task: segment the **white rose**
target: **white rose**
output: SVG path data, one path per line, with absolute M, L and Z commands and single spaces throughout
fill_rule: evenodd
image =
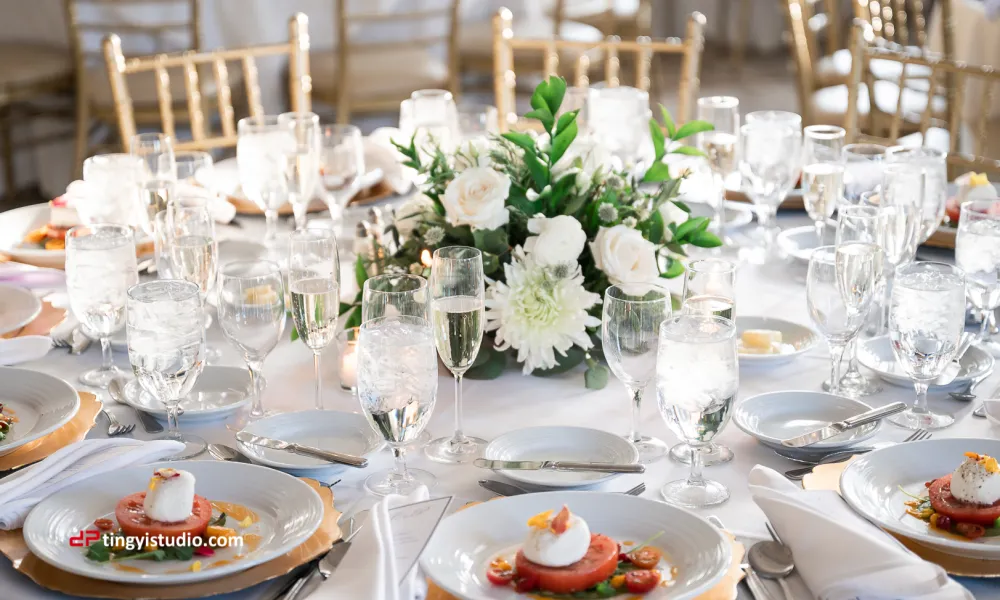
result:
M 476 136 L 460 143 L 456 155 L 456 170 L 462 170 L 472 167 L 492 167 L 492 160 L 490 154 L 492 150 L 492 143 L 487 136 Z
M 653 243 L 645 239 L 639 231 L 621 224 L 610 228 L 601 227 L 590 247 L 596 266 L 604 272 L 612 283 L 623 287 L 623 291 L 629 294 L 645 294 L 645 285 L 656 281 L 659 275 L 655 253 L 656 247 Z
M 690 215 L 671 201 L 667 201 L 660 204 L 659 211 L 664 223 L 664 237 L 668 242 L 672 240 L 672 233 L 668 226 L 672 223 L 676 225 L 680 225 L 689 219 Z
M 468 225 L 475 229 L 495 229 L 506 224 L 509 219 L 509 213 L 505 205 L 511 184 L 509 176 L 485 167 L 473 167 L 465 170 L 449 183 L 442 199 L 448 221 L 453 225 Z
M 417 194 L 409 199 L 396 210 L 396 218 L 395 223 L 397 230 L 401 236 L 406 237 L 411 236 L 413 232 L 421 223 L 427 214 L 433 212 L 434 208 L 434 204 L 432 200 L 423 194 Z
M 524 246 L 525 251 L 531 254 L 536 263 L 542 265 L 553 265 L 571 262 L 575 262 L 586 245 L 587 237 L 578 220 L 570 216 L 562 215 L 550 218 L 541 215 L 528 219 L 527 226 L 529 232 L 538 235 L 529 236 L 526 240 Z

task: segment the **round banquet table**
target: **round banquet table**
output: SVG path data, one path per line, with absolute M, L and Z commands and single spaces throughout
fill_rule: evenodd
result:
M 540 425 L 574 425 L 624 432 L 629 422 L 629 403 L 623 385 L 612 377 L 607 387 L 597 392 L 585 389 L 581 370 L 549 378 L 524 376 L 511 364 L 497 381 L 465 381 L 465 432 L 490 439 L 517 428 Z M 745 479 L 753 465 L 762 464 L 781 471 L 800 466 L 772 453 L 730 423 L 717 440 L 735 450 L 735 459 L 729 464 L 705 468 L 705 475 L 726 484 L 733 494 L 726 504 L 697 512 L 718 516 L 729 529 L 756 538 L 766 537 L 764 515 L 751 500 Z M 791 262 L 764 267 L 743 266 L 738 273 L 736 316 L 771 315 L 809 325 L 804 289 L 805 264 Z M 264 406 L 284 411 L 306 410 L 313 407 L 313 369 L 310 351 L 303 344 L 283 341 L 266 360 L 263 369 L 267 382 Z M 788 364 L 769 369 L 741 368 L 738 400 L 775 390 L 818 390 L 830 367 L 826 346 L 822 346 Z M 438 478 L 432 496 L 453 495 L 452 510 L 468 501 L 488 499 L 491 495 L 477 485 L 477 480 L 494 476 L 470 465 L 453 466 L 434 463 L 416 452 L 408 456 L 408 465 L 432 471 Z M 376 499 L 366 495 L 361 483 L 370 472 L 392 466 L 391 454 L 384 450 L 371 457 L 368 469 L 335 472 L 320 478 L 328 482 L 343 478 L 333 489 L 338 508 L 346 512 L 371 505 Z M 931 407 L 955 414 L 957 423 L 934 437 L 995 437 L 997 433 L 986 420 L 971 417 L 973 405 L 952 400 L 945 394 L 930 394 Z M 643 497 L 660 500 L 659 488 L 666 482 L 685 477 L 689 468 L 666 459 L 647 466 L 645 475 L 625 475 L 599 486 L 609 491 L 623 491 L 643 481 L 648 485 Z M 20 365 L 62 377 L 75 386 L 77 374 L 99 365 L 100 353 L 96 346 L 78 358 L 56 348 L 45 359 Z M 0 587 L 3 597 L 30 600 L 68 598 L 40 588 L 13 569 L 9 561 L 0 559 Z M 350 393 L 341 391 L 337 382 L 337 353 L 332 349 L 323 355 L 325 403 L 328 409 L 358 412 L 360 407 Z M 434 437 L 450 434 L 454 421 L 452 378 L 442 371 L 439 396 L 429 428 Z M 644 432 L 675 443 L 657 410 L 652 387 L 642 409 Z M 182 428 L 210 440 L 235 446 L 234 433 L 226 428 L 226 421 Z M 236 236 L 259 239 L 264 219 L 238 216 L 244 228 L 219 227 L 219 239 Z M 221 600 L 264 600 L 282 584 L 280 579 L 239 592 L 215 597 Z M 883 384 L 883 392 L 865 400 L 876 406 L 898 400 L 913 401 L 912 389 Z M 995 580 L 960 580 L 980 599 L 1000 599 L 1000 587 Z M 243 365 L 215 323 L 209 333 L 209 342 L 223 351 L 223 365 Z M 900 441 L 910 432 L 886 423 L 872 441 Z M 779 215 L 779 224 L 785 228 L 812 224 L 802 212 Z M 124 422 L 137 422 L 130 409 L 107 400 L 109 409 Z M 100 417 L 89 438 L 105 437 L 107 421 Z M 116 351 L 115 362 L 128 370 L 127 355 Z M 992 391 L 1000 381 L 996 373 L 982 387 Z M 925 258 L 949 260 L 949 252 L 942 252 Z M 151 438 L 137 425 L 134 434 L 137 438 Z M 212 460 L 206 452 L 198 458 Z

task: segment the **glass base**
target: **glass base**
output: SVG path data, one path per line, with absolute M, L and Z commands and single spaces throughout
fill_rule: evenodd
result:
M 733 461 L 734 455 L 732 450 L 726 446 L 720 444 L 710 443 L 702 450 L 703 466 L 709 466 L 726 463 Z M 691 453 L 693 448 L 685 442 L 673 446 L 670 450 L 670 458 L 674 461 L 682 464 L 691 465 Z
M 721 483 L 710 480 L 704 480 L 700 485 L 690 485 L 687 479 L 668 482 L 661 490 L 661 494 L 666 502 L 686 508 L 699 508 L 718 505 L 727 501 L 730 496 L 729 490 Z
M 839 395 L 854 399 L 873 395 L 881 392 L 883 388 L 876 381 L 865 376 L 859 372 L 850 375 L 846 375 L 842 378 L 840 384 Z M 830 392 L 830 381 L 828 379 L 823 381 L 822 388 L 825 392 Z
M 945 428 L 953 424 L 955 419 L 950 415 L 935 413 L 928 411 L 922 411 L 918 412 L 911 408 L 900 413 L 887 417 L 887 420 L 896 425 L 909 429 L 914 429 L 935 430 Z
M 96 388 L 107 389 L 111 380 L 117 377 L 121 377 L 125 375 L 124 371 L 113 365 L 107 369 L 100 368 L 85 372 L 79 376 L 79 381 L 85 385 Z
M 639 456 L 637 461 L 641 464 L 649 464 L 660 460 L 668 453 L 668 445 L 662 440 L 653 437 L 640 435 L 639 441 L 633 440 L 630 435 L 622 436 L 632 443 L 638 451 Z
M 485 440 L 475 437 L 465 436 L 461 442 L 456 442 L 453 437 L 439 438 L 430 442 L 425 446 L 424 451 L 427 457 L 437 462 L 456 464 L 468 463 L 481 456 L 484 449 L 487 444 Z
M 207 442 L 199 436 L 178 432 L 166 434 L 156 439 L 163 440 L 178 441 L 185 444 L 185 448 L 176 454 L 165 458 L 162 460 L 185 460 L 199 455 L 207 449 Z
M 411 442 L 405 445 L 407 451 L 419 450 L 428 445 L 432 440 L 431 433 L 425 430 L 415 439 Z
M 364 481 L 364 487 L 369 493 L 379 496 L 385 496 L 391 494 L 408 495 L 412 493 L 421 485 L 425 486 L 429 489 L 433 487 L 436 482 L 436 476 L 424 470 L 407 468 L 405 477 L 401 476 L 394 470 L 387 470 L 378 472 L 371 475 Z

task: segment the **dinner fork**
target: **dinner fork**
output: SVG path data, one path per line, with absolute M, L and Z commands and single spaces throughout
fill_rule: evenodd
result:
M 856 450 L 849 449 L 843 451 L 831 453 L 812 466 L 788 470 L 784 474 L 787 478 L 794 481 L 798 481 L 811 472 L 815 466 L 840 462 L 848 459 L 852 456 L 857 453 Z M 899 443 L 925 440 L 931 438 L 932 434 L 926 430 L 918 429 Z
M 113 414 L 102 407 L 101 412 L 106 416 L 109 421 L 108 436 L 111 437 L 128 434 L 134 430 L 135 426 L 134 424 L 122 425 Z

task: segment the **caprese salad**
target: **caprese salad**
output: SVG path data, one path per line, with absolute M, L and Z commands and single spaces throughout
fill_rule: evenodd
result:
M 16 422 L 16 418 L 11 411 L 2 404 L 0 404 L 0 443 L 9 435 L 14 423 Z
M 655 538 L 639 544 L 629 541 L 619 543 L 604 535 L 590 532 L 587 522 L 564 506 L 557 512 L 550 510 L 531 517 L 527 523 L 529 530 L 524 543 L 515 553 L 496 557 L 487 567 L 486 578 L 492 585 L 511 587 L 517 592 L 529 594 L 533 597 L 577 599 L 606 598 L 627 594 L 635 595 L 648 593 L 661 585 L 668 585 L 676 579 L 676 572 L 664 562 L 663 551 L 648 544 Z
M 927 522 L 935 529 L 960 535 L 972 540 L 987 536 L 1000 536 L 1000 465 L 995 457 L 968 452 L 962 464 L 953 472 L 935 480 L 926 482 L 927 494 L 923 496 L 908 494 L 912 499 L 906 502 L 907 514 Z
M 996 189 L 991 183 L 985 173 L 968 172 L 956 178 L 955 183 L 957 190 L 957 194 L 946 201 L 945 225 L 954 228 L 958 228 L 961 204 L 971 200 L 998 200 L 998 194 Z M 1000 211 L 1000 203 L 995 207 Z

